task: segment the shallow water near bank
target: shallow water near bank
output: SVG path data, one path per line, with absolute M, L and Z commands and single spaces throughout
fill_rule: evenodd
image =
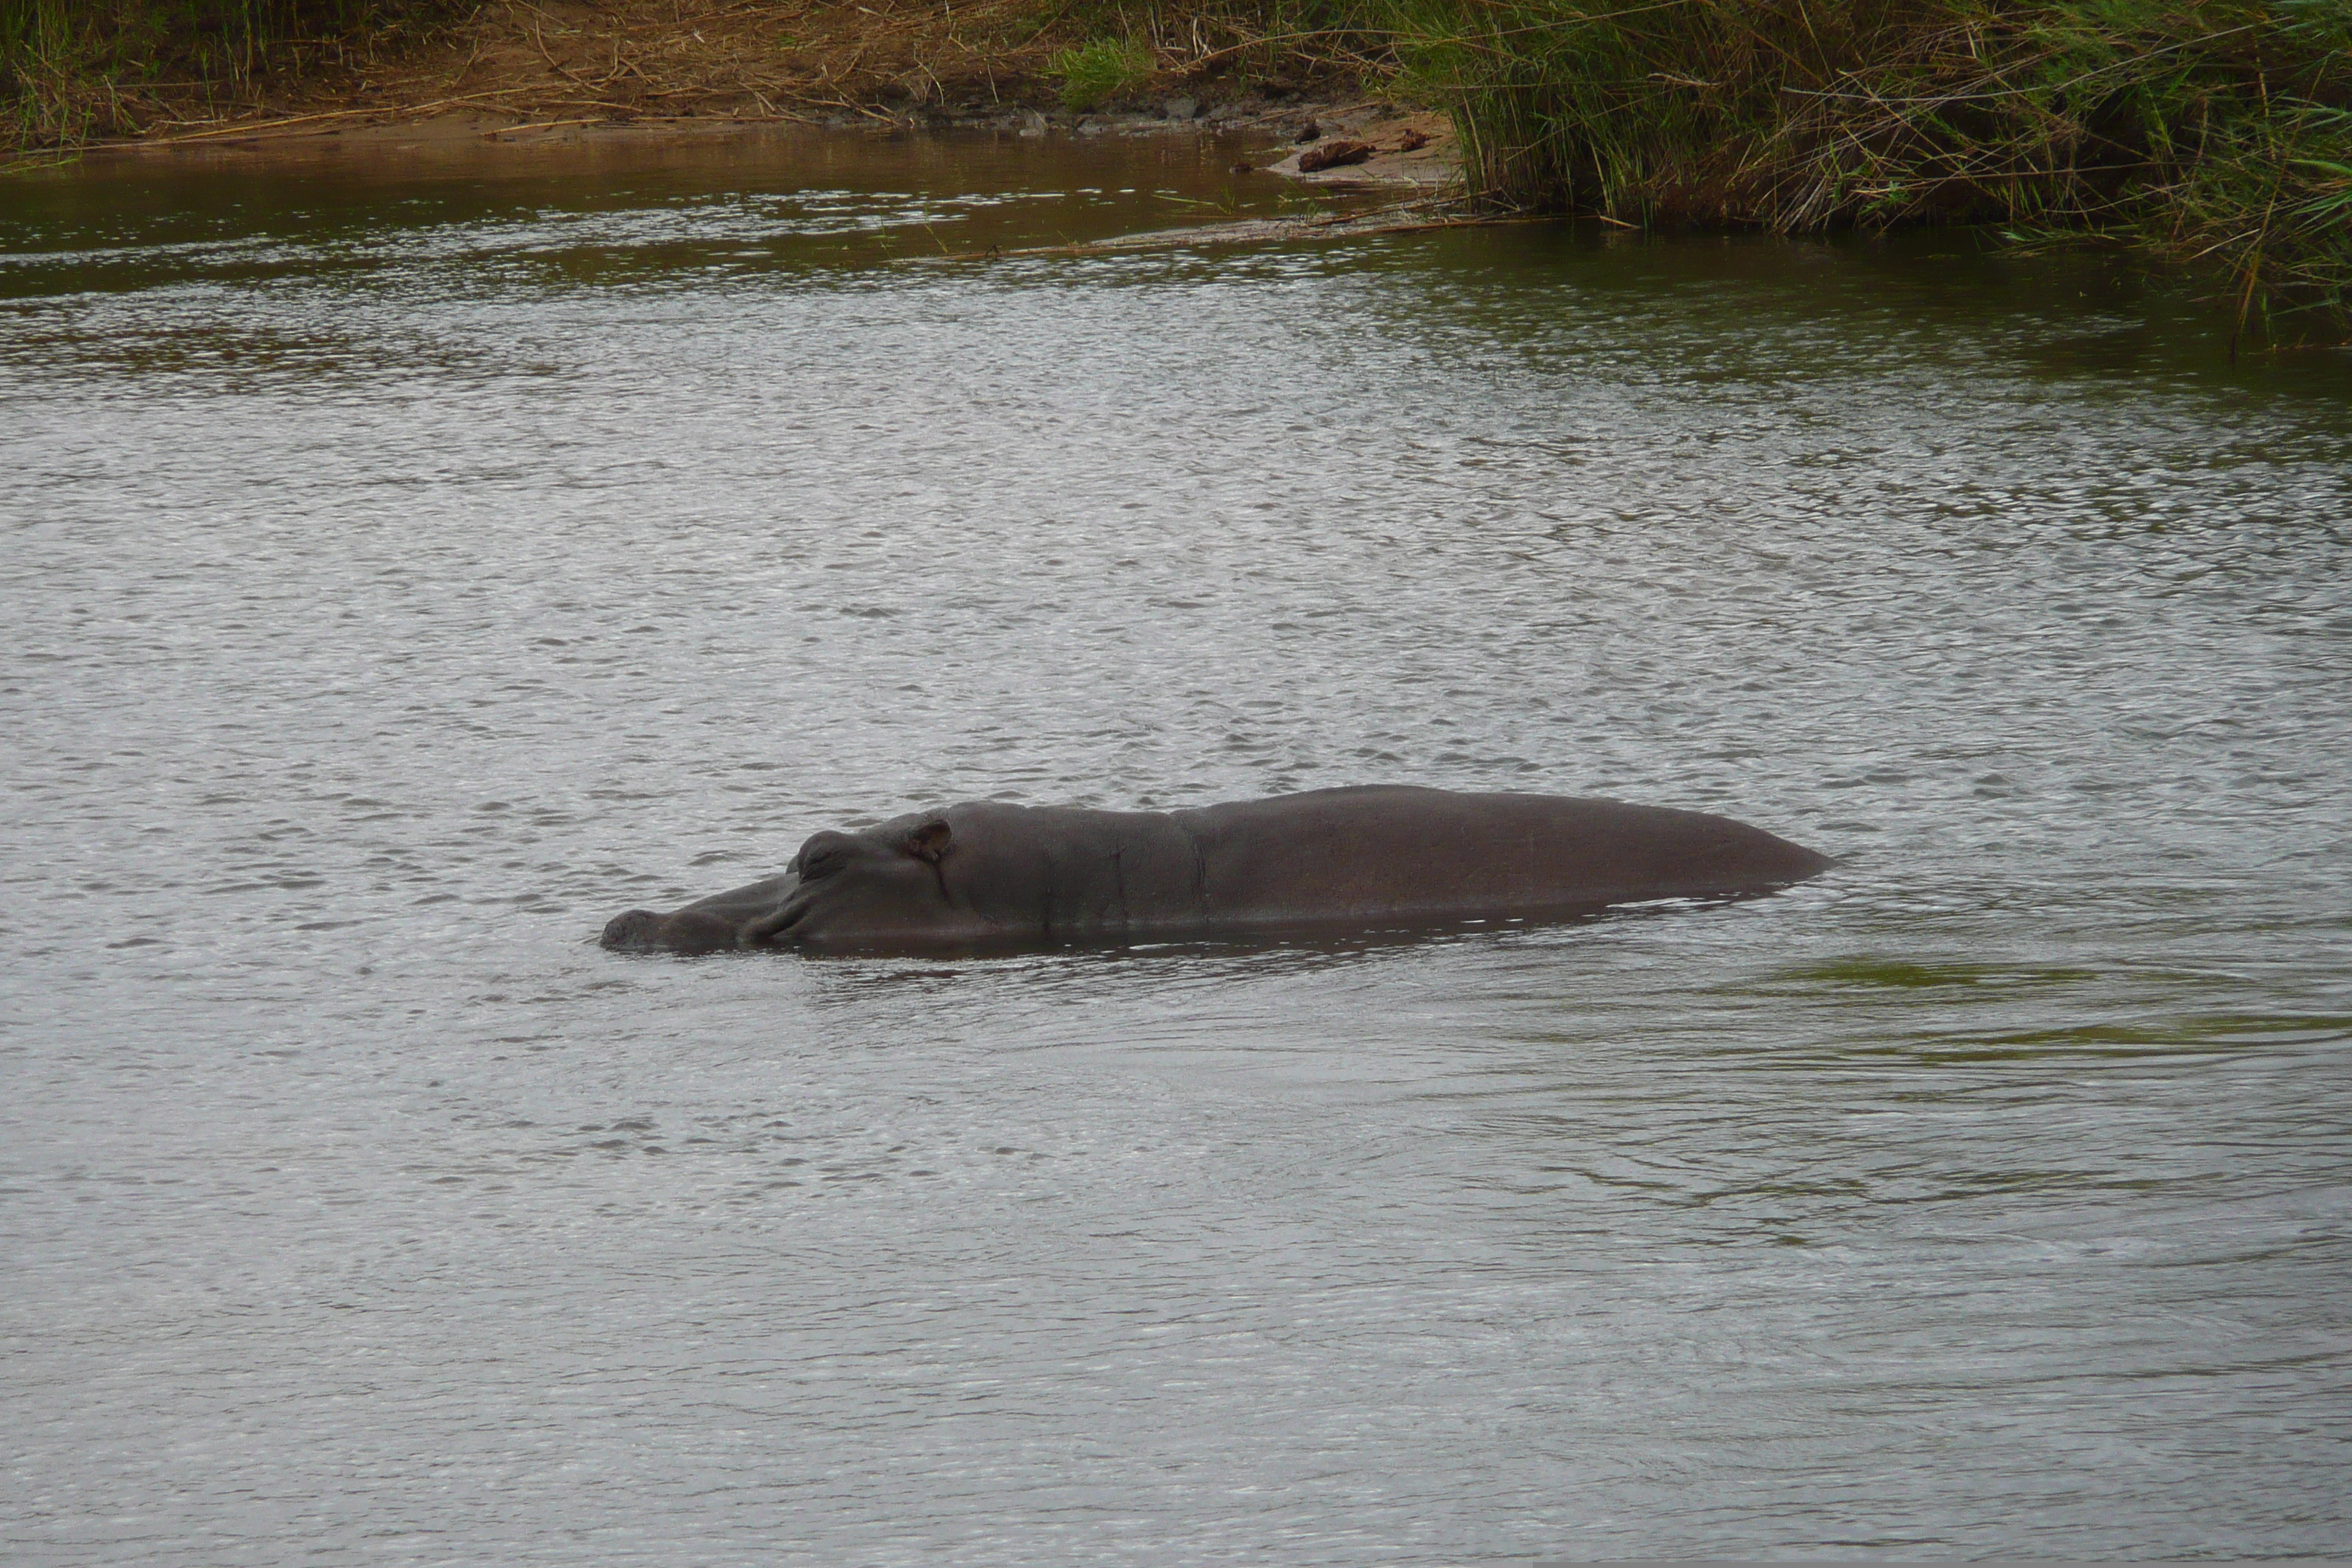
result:
M 910 263 L 1276 207 L 1211 143 L 777 139 L 561 157 L 98 164 L 0 185 L 0 574 L 9 614 L 0 1155 L 5 1553 L 18 1563 L 1424 1563 L 1559 1556 L 2261 1556 L 2338 1552 L 2349 1535 L 2352 789 L 2352 374 L 2340 356 L 2232 363 L 2206 309 L 2114 257 L 1999 258 L 1963 236 L 1822 246 L 1522 227 L 1238 251 Z M 926 963 L 627 959 L 593 946 L 604 919 L 772 873 L 808 833 L 958 798 L 1158 807 L 1379 780 L 1600 795 L 1730 813 L 1844 858 L 1828 877 L 1774 898 L 1439 940 Z

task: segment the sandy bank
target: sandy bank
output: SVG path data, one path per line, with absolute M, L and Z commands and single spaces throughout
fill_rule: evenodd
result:
M 100 154 L 158 157 L 215 153 L 300 154 L 339 150 L 395 152 L 487 147 L 702 141 L 740 135 L 781 124 L 814 124 L 886 137 L 943 131 L 991 131 L 1024 137 L 1223 136 L 1246 143 L 1246 170 L 1322 186 L 1379 185 L 1438 190 L 1458 180 L 1457 142 L 1447 118 L 1377 100 L 1350 103 L 1270 103 L 1259 97 L 1210 106 L 1180 95 L 1157 110 L 1076 114 L 1030 110 L 971 114 L 710 116 L 531 116 L 494 103 L 437 100 L 405 106 L 372 105 L 250 119 L 102 142 L 89 150 Z M 1340 161 L 1317 169 L 1317 153 Z
M 371 104 L 255 118 L 101 142 L 89 152 L 104 157 L 309 161 L 339 155 L 457 155 L 499 148 L 546 150 L 692 143 L 747 136 L 786 125 L 811 125 L 879 138 L 974 131 L 1027 138 L 1216 137 L 1234 145 L 1234 174 L 1259 174 L 1338 191 L 1381 188 L 1434 195 L 1459 190 L 1458 142 L 1446 117 L 1374 100 L 1348 103 L 1270 101 L 1259 94 L 1216 104 L 1174 94 L 1150 110 L 1083 114 L 1025 109 L 974 113 L 709 115 L 532 115 L 496 102 L 440 100 L 408 105 Z

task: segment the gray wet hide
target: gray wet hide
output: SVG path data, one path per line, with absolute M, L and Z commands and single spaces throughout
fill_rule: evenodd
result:
M 635 910 L 613 919 L 602 936 L 608 949 L 689 952 L 768 947 L 822 952 L 924 952 L 1198 940 L 1258 940 L 1295 933 L 1443 929 L 1472 922 L 1557 921 L 1633 901 L 1759 894 L 1812 877 L 1832 864 L 1825 856 L 1718 815 L 1601 800 L 1522 794 L 1464 794 L 1412 786 L 1357 786 L 1168 812 L 1121 812 L 975 802 L 902 816 L 856 833 L 817 832 L 782 874 L 663 913 Z

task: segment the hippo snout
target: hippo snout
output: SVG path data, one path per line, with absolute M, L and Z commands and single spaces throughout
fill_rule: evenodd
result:
M 609 921 L 600 939 L 604 948 L 619 951 L 662 951 L 682 953 L 698 953 L 730 950 L 744 944 L 740 939 L 741 921 L 731 914 L 696 906 L 664 915 L 642 910 L 632 910 Z
M 600 939 L 600 945 L 608 950 L 625 950 L 654 948 L 661 945 L 662 917 L 651 910 L 633 910 L 614 917 L 605 925 Z

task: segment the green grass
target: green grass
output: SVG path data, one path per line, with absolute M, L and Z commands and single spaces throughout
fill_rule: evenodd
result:
M 1061 82 L 1061 97 L 1065 107 L 1074 112 L 1085 112 L 1135 91 L 1150 79 L 1157 61 L 1152 51 L 1136 40 L 1105 38 L 1055 54 L 1050 68 Z
M 1340 92 L 1351 90 L 1368 77 L 1387 76 L 1392 66 L 1383 0 L 1043 0 L 1035 26 L 1085 40 L 1050 61 L 1049 71 L 1063 84 L 1065 106 L 1078 112 L 1139 91 L 1153 77 L 1184 83 L 1196 93 L 1219 84 L 1229 89 L 1255 87 Z
M 2352 0 L 1395 0 L 1394 21 L 1412 88 L 1454 111 L 1476 184 L 1496 198 L 1536 209 L 1592 211 L 1643 226 L 1695 221 L 1797 233 L 1927 222 L 1992 223 L 2018 238 L 2125 235 L 2222 272 L 2240 318 L 2310 306 L 2344 320 L 2352 282 Z

